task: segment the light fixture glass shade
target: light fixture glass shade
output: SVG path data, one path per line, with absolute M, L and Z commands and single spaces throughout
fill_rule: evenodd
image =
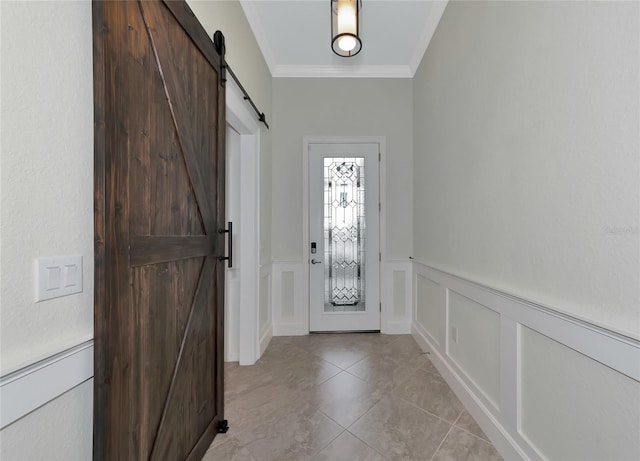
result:
M 338 56 L 347 57 L 353 56 L 359 53 L 362 47 L 362 43 L 359 36 L 360 30 L 360 12 L 362 5 L 360 0 L 330 0 L 331 6 L 331 43 L 332 49 Z

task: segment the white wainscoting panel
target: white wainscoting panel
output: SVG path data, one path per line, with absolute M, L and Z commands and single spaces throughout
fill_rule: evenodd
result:
M 446 333 L 445 325 L 446 311 L 443 307 L 445 305 L 446 293 L 446 289 L 423 273 L 419 271 L 415 271 L 414 287 L 415 293 L 415 310 L 414 327 L 419 329 L 422 335 L 428 336 L 433 344 L 440 348 L 442 353 L 445 353 L 444 342 L 444 337 Z
M 411 334 L 412 298 L 412 263 L 408 260 L 392 260 L 390 261 L 383 261 L 381 268 L 381 287 L 382 291 L 381 296 L 382 303 L 381 318 L 381 332 L 385 334 Z
M 309 283 L 306 268 L 307 261 L 273 261 L 272 266 L 272 282 L 273 332 L 274 336 L 304 335 L 309 334 L 309 312 L 308 289 Z M 411 334 L 412 298 L 412 261 L 389 261 L 382 264 L 381 288 L 382 292 L 381 332 L 385 334 Z
M 640 459 L 640 387 L 637 381 L 523 325 L 520 329 L 520 374 L 518 378 L 520 400 L 519 425 L 521 434 L 542 458 L 559 459 L 629 460 Z
M 271 287 L 272 281 L 272 264 L 262 265 L 260 269 L 260 297 L 259 302 L 260 306 L 259 323 L 260 338 L 259 343 L 259 351 L 258 358 L 260 358 L 266 349 L 273 335 L 273 324 Z
M 309 333 L 309 318 L 308 285 L 305 268 L 307 261 L 272 261 L 272 296 L 273 330 L 273 336 L 288 336 L 305 335 Z
M 94 351 L 93 340 L 89 340 L 78 345 L 18 370 L 0 378 L 0 429 L 10 424 L 34 410 L 54 399 L 81 383 L 93 377 L 93 361 Z
M 470 281 L 414 261 L 412 335 L 425 351 L 430 351 L 432 360 L 445 379 L 505 459 L 640 459 L 640 342 L 536 304 Z
M 461 373 L 480 390 L 495 408 L 499 408 L 500 394 L 500 336 L 501 322 L 499 313 L 452 290 L 448 291 L 448 315 L 449 335 L 450 339 L 447 343 L 447 352 Z

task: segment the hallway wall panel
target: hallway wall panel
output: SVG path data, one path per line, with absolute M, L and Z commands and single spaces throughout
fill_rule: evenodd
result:
M 506 459 L 639 459 L 640 322 L 640 3 L 631 2 L 486 2 L 450 1 L 414 79 L 414 212 L 415 290 L 414 335 L 432 352 L 439 369 Z M 440 283 L 445 291 L 436 310 L 447 320 L 438 333 L 433 333 L 434 304 L 420 284 L 425 277 Z
M 273 215 L 273 260 L 306 260 L 302 247 L 302 136 L 386 136 L 387 146 L 387 253 L 386 258 L 406 260 L 412 253 L 412 177 L 411 173 L 413 148 L 412 133 L 412 85 L 410 79 L 305 79 L 277 78 L 273 81 L 274 120 L 273 135 L 273 195 L 272 199 Z
M 414 244 L 416 260 L 640 339 L 640 40 L 640 5 L 636 2 L 463 2 L 449 3 L 414 79 Z

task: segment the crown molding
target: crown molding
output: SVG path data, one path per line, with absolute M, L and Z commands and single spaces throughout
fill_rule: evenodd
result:
M 390 66 L 386 65 L 340 66 L 323 65 L 309 66 L 281 65 L 275 67 L 272 73 L 273 78 L 412 78 L 414 73 L 408 65 L 396 65 Z
M 410 70 L 413 78 L 424 56 L 439 23 L 449 0 L 430 1 L 431 11 L 427 18 L 425 25 L 419 40 L 416 45 L 413 55 L 409 63 Z

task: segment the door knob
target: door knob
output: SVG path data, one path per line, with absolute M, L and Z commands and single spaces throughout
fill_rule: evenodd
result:
M 313 264 L 319 264 L 323 262 L 315 259 L 312 259 L 311 262 Z

